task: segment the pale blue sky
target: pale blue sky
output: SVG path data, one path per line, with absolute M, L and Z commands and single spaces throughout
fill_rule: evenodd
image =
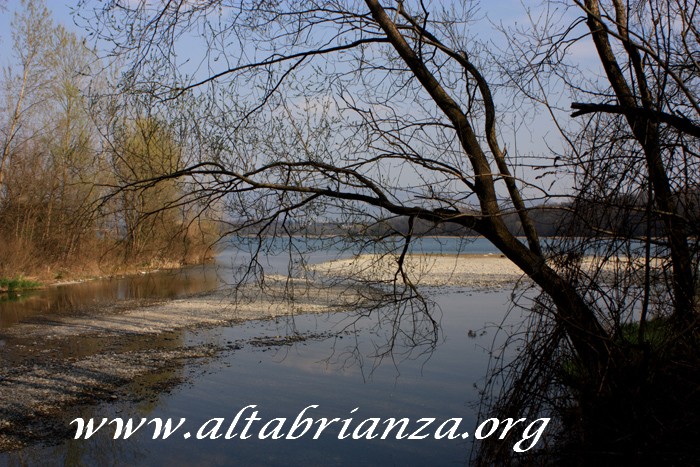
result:
M 494 20 L 506 25 L 527 25 L 528 19 L 526 11 L 530 6 L 541 5 L 540 1 L 531 2 L 516 0 L 499 0 L 490 2 L 483 2 L 480 10 Z M 524 153 L 542 153 L 549 152 L 543 142 L 543 138 L 549 134 L 549 144 L 556 143 L 556 138 L 551 137 L 556 131 L 551 122 L 547 122 L 548 118 L 542 118 L 542 122 L 530 122 L 526 131 L 519 132 L 517 141 L 519 152 Z M 6 9 L 0 13 L 0 63 L 3 68 L 11 63 L 11 56 L 12 40 L 10 34 L 10 24 L 14 11 L 21 7 L 21 0 L 5 0 Z M 45 0 L 47 5 L 52 11 L 54 21 L 73 31 L 81 37 L 85 33 L 75 25 L 71 14 L 79 0 Z M 579 49 L 575 54 L 585 61 L 592 49 L 585 45 L 576 45 Z M 476 25 L 479 30 L 483 26 L 484 34 L 493 34 L 493 25 L 485 21 Z M 512 148 L 514 143 L 513 137 L 508 135 L 509 131 L 505 128 L 504 137 L 507 145 Z

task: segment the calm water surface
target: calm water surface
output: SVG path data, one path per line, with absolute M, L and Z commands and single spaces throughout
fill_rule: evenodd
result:
M 221 439 L 211 440 L 183 439 L 185 428 L 194 435 L 200 425 L 215 417 L 224 417 L 224 432 L 239 409 L 254 404 L 263 422 L 280 417 L 287 418 L 286 430 L 298 413 L 311 404 L 319 406 L 306 413 L 314 418 L 354 418 L 353 427 L 366 418 L 435 418 L 441 421 L 457 417 L 463 419 L 459 430 L 473 432 L 477 425 L 475 404 L 479 397 L 474 385 L 482 382 L 488 363 L 488 348 L 499 338 L 496 331 L 508 308 L 510 291 L 485 292 L 443 290 L 433 296 L 438 306 L 431 311 L 440 324 L 440 339 L 434 351 L 421 355 L 422 348 L 414 349 L 398 343 L 391 357 L 376 359 L 376 348 L 387 343 L 393 328 L 375 315 L 357 321 L 353 314 L 303 315 L 288 319 L 250 322 L 235 326 L 178 333 L 177 339 L 189 344 L 241 345 L 221 356 L 169 370 L 166 375 L 148 375 L 144 378 L 188 377 L 189 382 L 163 393 L 148 395 L 138 402 L 119 402 L 75 409 L 65 417 L 66 425 L 76 417 L 187 418 L 184 428 L 167 440 L 151 440 L 152 430 L 138 433 L 128 440 L 112 440 L 113 430 L 98 433 L 89 440 L 66 439 L 53 446 L 27 448 L 22 451 L 0 455 L 0 465 L 406 465 L 464 465 L 468 458 L 472 440 L 379 440 L 339 440 L 331 427 L 315 441 L 308 435 L 296 440 Z M 171 282 L 173 292 L 162 292 L 176 296 L 193 283 L 216 288 L 222 272 L 205 268 L 196 273 L 136 279 Z M 299 333 L 312 337 L 289 346 L 258 347 L 247 343 L 252 338 L 287 336 Z M 219 262 L 234 265 L 246 255 L 226 250 Z M 284 269 L 287 260 L 271 257 L 271 267 Z M 320 251 L 316 256 L 322 260 L 337 253 Z M 137 392 L 141 382 L 135 380 L 133 390 Z M 129 285 L 120 294 L 131 295 Z
M 255 239 L 243 240 L 225 243 L 215 265 L 193 266 L 173 271 L 163 271 L 140 275 L 97 280 L 53 286 L 38 290 L 24 291 L 19 294 L 0 294 L 0 330 L 35 316 L 89 312 L 103 305 L 127 300 L 175 298 L 197 293 L 210 291 L 234 281 L 234 272 L 247 265 L 255 246 Z M 297 238 L 291 251 L 286 241 L 276 240 L 264 243 L 259 255 L 259 262 L 267 273 L 286 273 L 295 267 L 299 251 L 305 252 L 305 258 L 310 263 L 318 263 L 353 254 L 354 249 L 346 243 L 333 238 L 321 239 L 307 239 Z M 455 238 L 420 238 L 415 240 L 411 250 L 417 253 L 454 253 L 458 252 L 492 254 L 498 253 L 489 242 L 482 238 L 463 240 Z M 397 239 L 395 247 L 399 251 L 402 246 Z

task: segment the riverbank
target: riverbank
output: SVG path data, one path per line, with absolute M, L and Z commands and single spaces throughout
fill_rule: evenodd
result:
M 40 316 L 3 330 L 0 337 L 0 452 L 18 449 L 25 445 L 63 437 L 66 427 L 62 417 L 67 408 L 104 400 L 129 399 L 138 383 L 140 393 L 163 390 L 181 381 L 178 370 L 186 363 L 214 357 L 226 351 L 234 351 L 247 342 L 188 346 L 183 339 L 183 331 L 230 325 L 251 320 L 279 319 L 289 315 L 347 310 L 350 304 L 357 305 L 361 300 L 344 289 L 343 294 L 331 289 L 318 289 L 293 281 L 276 281 L 270 277 L 263 292 L 253 287 L 242 288 L 235 296 L 232 291 L 220 291 L 168 301 L 130 301 L 73 316 Z M 262 336 L 250 345 L 285 345 L 290 338 L 297 342 L 306 336 Z M 284 295 L 294 288 L 294 301 L 289 301 Z
M 37 316 L 2 330 L 0 340 L 0 451 L 14 450 L 24 445 L 65 436 L 66 426 L 63 417 L 68 408 L 104 400 L 120 400 L 143 396 L 144 391 L 160 392 L 181 382 L 184 377 L 180 370 L 189 362 L 205 361 L 247 345 L 282 345 L 309 337 L 304 335 L 260 336 L 255 342 L 233 342 L 189 345 L 183 337 L 185 331 L 232 325 L 252 320 L 279 319 L 292 315 L 356 310 L 366 307 L 370 288 L 356 286 L 370 280 L 392 281 L 396 270 L 396 259 L 389 257 L 362 256 L 354 259 L 333 261 L 313 266 L 315 279 L 291 279 L 279 276 L 266 276 L 264 290 L 249 285 L 235 292 L 229 289 L 166 301 L 140 300 L 102 307 L 78 314 Z M 497 255 L 419 255 L 407 259 L 405 266 L 411 279 L 429 287 L 447 286 L 480 289 L 513 285 L 522 275 L 508 260 Z

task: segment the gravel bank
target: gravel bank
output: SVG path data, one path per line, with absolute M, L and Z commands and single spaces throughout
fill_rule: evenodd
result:
M 411 255 L 406 257 L 403 268 L 411 282 L 417 285 L 432 287 L 440 287 L 493 288 L 511 285 L 523 277 L 523 272 L 507 258 L 494 254 L 463 254 L 459 255 Z M 333 261 L 313 266 L 315 272 L 328 277 L 343 277 L 351 280 L 371 282 L 376 280 L 391 282 L 398 278 L 398 258 L 390 255 L 362 255 L 357 257 Z
M 237 294 L 225 291 L 162 302 L 125 304 L 104 308 L 77 316 L 43 316 L 0 331 L 0 451 L 18 449 L 27 444 L 65 437 L 67 429 L 62 417 L 70 407 L 102 400 L 128 399 L 134 383 L 160 391 L 179 383 L 184 363 L 216 357 L 223 351 L 235 351 L 239 345 L 259 345 L 259 342 L 239 343 L 221 348 L 210 345 L 192 347 L 183 344 L 181 330 L 228 325 L 248 320 L 267 319 L 293 314 L 330 312 L 352 309 L 362 306 L 363 297 L 347 283 L 393 282 L 397 269 L 396 257 L 364 255 L 357 258 L 329 262 L 313 266 L 314 277 L 318 282 L 274 276 L 266 278 L 264 293 L 253 287 L 242 288 Z M 476 288 L 489 288 L 511 285 L 523 275 L 519 269 L 500 255 L 418 255 L 407 258 L 404 267 L 410 280 L 426 287 L 450 286 Z M 267 345 L 285 345 L 285 336 L 259 340 Z M 293 302 L 285 299 L 293 294 Z M 291 336 L 298 340 L 305 336 Z M 156 373 L 165 376 L 153 378 Z

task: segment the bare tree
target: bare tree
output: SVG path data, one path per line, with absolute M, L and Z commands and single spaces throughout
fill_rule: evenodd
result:
M 2 188 L 6 168 L 9 163 L 11 154 L 22 138 L 20 131 L 27 109 L 31 107 L 32 102 L 27 103 L 27 95 L 36 94 L 41 84 L 42 69 L 40 59 L 49 42 L 46 31 L 50 25 L 49 13 L 45 6 L 39 2 L 29 1 L 23 1 L 23 6 L 26 10 L 24 14 L 17 14 L 14 19 L 13 26 L 13 51 L 17 56 L 20 70 L 16 72 L 11 69 L 5 69 L 5 81 L 8 87 L 6 91 L 5 104 L 7 117 L 2 128 L 2 146 L 0 158 L 0 188 Z
M 536 308 L 546 319 L 544 348 L 533 344 L 538 360 L 558 353 L 560 362 L 575 362 L 577 396 L 586 420 L 595 420 L 597 398 L 610 402 L 623 383 L 630 358 L 628 341 L 621 338 L 623 324 L 639 320 L 637 296 L 648 311 L 654 267 L 671 270 L 660 297 L 666 297 L 664 312 L 693 346 L 697 339 L 697 249 L 691 201 L 697 188 L 697 78 L 698 37 L 693 4 L 649 0 L 634 8 L 615 0 L 605 7 L 594 0 L 569 5 L 565 30 L 542 30 L 554 22 L 543 5 L 543 21 L 525 32 L 532 41 L 512 44 L 508 66 L 500 65 L 489 44 L 470 31 L 478 26 L 478 11 L 470 3 L 442 6 L 416 2 L 221 2 L 112 3 L 97 13 L 96 36 L 113 44 L 112 52 L 129 64 L 118 91 L 157 102 L 160 113 L 189 118 L 198 135 L 198 160 L 169 174 L 139 181 L 145 187 L 174 178 L 188 178 L 191 188 L 184 202 L 216 198 L 228 202 L 232 231 L 265 231 L 307 216 L 366 216 L 370 223 L 388 217 L 407 218 L 406 246 L 411 242 L 414 221 L 457 225 L 483 235 L 531 278 L 543 294 Z M 550 169 L 562 158 L 579 191 L 572 219 L 605 234 L 605 223 L 584 214 L 587 201 L 599 202 L 611 192 L 622 194 L 627 186 L 639 202 L 605 201 L 606 214 L 639 212 L 647 229 L 623 236 L 607 229 L 608 236 L 645 241 L 642 287 L 603 275 L 614 254 L 591 251 L 567 237 L 561 245 L 546 250 L 530 216 L 534 202 L 548 195 L 546 186 L 533 177 L 523 178 L 526 160 L 503 141 L 504 91 L 515 88 L 519 99 L 544 106 L 556 118 L 557 109 L 544 91 L 548 77 L 560 79 L 564 91 L 576 96 L 574 117 L 593 116 L 578 129 L 557 119 L 569 147 L 549 164 Z M 570 46 L 591 39 L 606 79 L 586 82 L 577 79 L 567 59 Z M 522 243 L 503 221 L 506 215 L 517 215 L 526 242 Z M 637 266 L 633 254 L 625 264 L 626 278 Z M 407 248 L 398 248 L 397 267 L 400 273 Z M 585 255 L 593 257 L 594 269 L 582 267 Z M 616 296 L 626 315 L 606 300 Z M 184 47 L 200 38 L 202 48 Z M 520 372 L 516 382 L 528 382 L 527 374 Z M 538 373 L 546 391 L 548 375 Z M 193 103 L 185 112 L 182 100 Z M 635 176 L 624 178 L 633 167 Z
M 79 256 L 78 247 L 86 235 L 93 239 L 93 217 L 89 205 L 97 196 L 94 190 L 95 170 L 91 123 L 82 91 L 87 87 L 87 77 L 92 54 L 76 36 L 54 23 L 45 5 L 40 1 L 22 1 L 22 10 L 16 12 L 12 27 L 14 62 L 4 70 L 5 86 L 0 173 L 0 234 L 3 244 L 0 266 L 3 274 L 28 274 L 40 268 L 46 271 L 56 262 L 67 262 L 69 258 Z

